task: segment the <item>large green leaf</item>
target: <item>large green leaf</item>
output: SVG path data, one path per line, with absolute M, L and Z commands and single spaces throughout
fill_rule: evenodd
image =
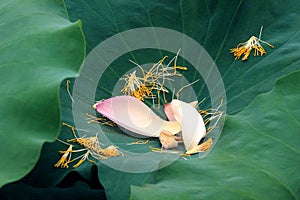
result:
M 46 0 L 42 1 L 36 0 L 24 1 L 12 0 L 2 0 L 0 4 L 1 39 L 0 46 L 0 72 L 1 76 L 0 83 L 0 91 L 1 95 L 0 104 L 0 113 L 1 117 L 0 126 L 1 145 L 0 146 L 1 158 L 0 167 L 1 171 L 0 180 L 0 187 L 4 184 L 21 178 L 31 170 L 37 162 L 42 146 L 45 141 L 52 141 L 58 136 L 60 124 L 59 88 L 61 81 L 66 77 L 75 76 L 82 62 L 85 55 L 85 45 L 80 22 L 70 23 L 67 18 L 65 8 L 63 1 L 57 0 Z
M 163 27 L 181 32 L 189 36 L 202 45 L 215 61 L 221 73 L 226 89 L 228 113 L 237 113 L 257 95 L 270 90 L 273 86 L 275 80 L 282 75 L 299 68 L 299 46 L 300 35 L 299 31 L 300 19 L 299 7 L 300 2 L 296 0 L 291 0 L 283 2 L 278 0 L 274 1 L 227 1 L 223 0 L 217 1 L 159 1 L 138 0 L 134 1 L 97 1 L 89 2 L 66 0 L 66 4 L 71 19 L 76 20 L 80 18 L 83 22 L 83 28 L 86 37 L 88 52 L 109 37 L 126 30 L 142 27 Z M 235 47 L 238 43 L 246 41 L 253 35 L 258 36 L 260 26 L 264 26 L 261 38 L 274 45 L 276 49 L 266 48 L 267 54 L 262 57 L 256 57 L 250 56 L 248 62 L 234 61 L 233 56 L 229 54 L 229 49 Z M 112 83 L 125 72 L 125 68 L 133 67 L 125 58 L 122 64 L 111 66 L 112 70 L 106 74 L 109 80 L 107 91 L 111 90 Z M 141 58 L 135 58 L 140 52 L 132 52 L 130 58 L 141 64 L 147 61 L 155 62 L 161 58 L 154 54 L 144 53 Z M 203 93 L 200 85 L 197 89 L 202 96 L 208 96 L 207 91 Z M 165 51 L 157 55 L 163 56 Z
M 66 149 L 66 145 L 58 141 L 49 143 L 47 141 L 43 146 L 40 158 L 38 162 L 30 173 L 20 180 L 16 182 L 5 185 L 0 190 L 0 199 L 30 199 L 34 198 L 43 199 L 52 199 L 57 196 L 60 199 L 79 199 L 83 198 L 87 195 L 92 199 L 96 198 L 99 199 L 106 199 L 103 186 L 99 183 L 98 174 L 98 170 L 96 166 L 91 167 L 91 163 L 83 163 L 79 168 L 75 170 L 70 167 L 69 169 L 60 169 L 54 168 L 54 165 L 58 160 L 60 156 L 58 151 Z M 71 106 L 72 101 L 66 90 L 66 81 L 71 80 L 70 88 L 72 88 L 72 79 L 67 79 L 62 82 L 60 90 L 61 118 L 62 121 L 71 125 L 73 120 Z M 68 127 L 63 126 L 60 131 L 61 131 L 59 138 L 66 141 L 72 137 L 72 133 Z M 76 146 L 73 148 L 81 148 Z M 15 191 L 19 191 L 19 193 L 15 193 Z
M 283 2 L 278 0 L 274 1 L 227 1 L 223 0 L 217 1 L 148 1 L 144 0 L 134 1 L 98 1 L 88 2 L 67 0 L 66 3 L 70 18 L 74 20 L 81 19 L 87 42 L 88 52 L 108 38 L 120 32 L 141 27 L 162 27 L 178 31 L 187 35 L 203 46 L 216 63 L 222 76 L 226 91 L 228 113 L 233 114 L 239 112 L 258 95 L 272 89 L 276 80 L 283 75 L 299 69 L 300 53 L 300 33 L 298 28 L 300 24 L 299 1 L 293 0 Z M 128 59 L 134 60 L 140 64 L 155 62 L 168 52 L 147 49 L 132 52 L 115 61 L 104 74 L 99 83 L 98 99 L 109 97 L 115 84 L 124 73 L 133 66 L 129 64 Z M 266 46 L 267 54 L 262 57 L 256 57 L 250 56 L 248 61 L 244 62 L 239 60 L 235 61 L 233 56 L 229 54 L 229 49 L 234 47 L 239 43 L 248 40 L 250 36 L 259 34 L 260 26 L 264 26 L 262 38 L 275 46 L 274 50 Z M 122 191 L 122 198 L 126 199 L 128 195 L 127 189 L 129 184 L 141 184 L 153 179 L 140 177 L 140 183 L 128 180 L 131 175 L 111 171 L 104 167 L 99 173 L 99 177 L 107 192 L 109 198 L 119 198 Z M 197 168 L 201 160 L 195 160 L 188 166 L 180 164 L 175 174 L 170 175 L 175 177 L 179 172 Z M 208 97 L 208 91 L 199 84 L 195 84 L 194 88 L 198 94 L 199 98 Z M 216 145 L 219 149 L 227 146 L 227 140 L 222 136 L 221 142 Z M 183 74 L 188 77 L 195 73 L 191 70 Z M 234 173 L 240 166 L 234 166 L 229 173 Z M 124 143 L 125 138 L 120 133 L 119 142 Z M 274 127 L 281 127 L 281 123 L 274 122 Z M 238 130 L 239 126 L 235 123 L 236 127 L 232 126 L 233 131 Z M 215 159 L 210 162 L 216 165 L 219 161 Z M 99 56 L 99 62 L 107 58 Z M 239 151 L 247 156 L 250 152 Z M 243 178 L 244 184 L 249 184 Z M 122 41 L 126 45 L 127 40 Z M 276 146 L 270 147 L 275 150 Z M 227 124 L 231 121 L 229 117 Z M 247 149 L 252 153 L 252 149 Z M 146 173 L 144 177 L 149 177 Z M 185 184 L 181 183 L 178 187 Z
M 209 156 L 202 160 L 179 160 L 174 164 L 169 167 L 159 171 L 155 185 L 150 184 L 143 187 L 138 187 L 132 186 L 131 199 L 142 199 L 147 193 L 147 198 L 152 199 L 300 199 L 300 176 L 299 172 L 300 158 L 300 148 L 299 144 L 300 136 L 299 132 L 300 126 L 300 110 L 299 106 L 300 98 L 300 70 L 287 76 L 281 79 L 276 83 L 276 87 L 270 92 L 259 96 L 252 101 L 251 104 L 238 114 L 227 117 L 225 127 L 219 143 L 215 149 Z

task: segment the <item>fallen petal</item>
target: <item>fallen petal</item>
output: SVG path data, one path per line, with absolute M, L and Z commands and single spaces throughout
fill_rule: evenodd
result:
M 169 121 L 176 121 L 176 119 L 175 119 L 173 111 L 171 107 L 170 103 L 166 103 L 168 104 L 164 104 L 164 111 Z
M 188 152 L 190 150 L 197 146 L 200 141 L 206 134 L 206 130 L 204 122 L 202 117 L 195 107 L 192 105 L 179 100 L 174 99 L 170 104 L 170 107 L 167 108 L 168 115 L 173 115 L 173 116 L 169 118 L 173 118 L 180 123 L 182 131 L 182 136 L 185 147 Z
M 180 131 L 180 124 L 177 122 L 169 122 L 164 120 L 159 117 L 146 105 L 141 101 L 133 97 L 124 95 L 125 96 L 116 96 L 100 102 L 97 102 L 93 107 L 100 113 L 104 116 L 108 118 L 120 126 L 128 130 L 137 134 L 149 137 L 159 137 L 160 133 L 164 130 L 166 130 L 170 132 L 174 135 Z
M 170 103 L 166 103 L 168 104 L 164 104 L 164 111 L 169 121 L 176 121 L 175 117 L 174 116 L 175 114 L 172 109 Z M 189 104 L 194 107 L 196 108 L 196 107 L 198 103 L 198 101 L 192 101 L 194 102 L 190 102 Z

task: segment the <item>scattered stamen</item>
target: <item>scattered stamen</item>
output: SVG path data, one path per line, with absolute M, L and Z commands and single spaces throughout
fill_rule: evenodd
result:
M 66 140 L 68 141 L 66 142 L 62 141 L 59 139 L 56 140 L 60 141 L 65 144 L 69 145 L 69 148 L 65 151 L 61 151 L 59 152 L 64 154 L 63 155 L 59 161 L 55 164 L 55 168 L 56 167 L 68 168 L 68 164 L 75 161 L 76 160 L 80 159 L 73 167 L 77 167 L 81 165 L 86 159 L 90 162 L 95 163 L 95 161 L 90 159 L 89 160 L 89 155 L 98 160 L 101 159 L 107 159 L 107 158 L 121 155 L 124 156 L 124 154 L 118 150 L 116 146 L 110 146 L 106 148 L 102 148 L 99 141 L 98 140 L 97 133 L 96 136 L 88 137 L 77 137 L 75 130 L 75 127 L 72 126 L 64 122 L 61 124 L 70 128 L 74 137 L 74 138 Z M 86 151 L 86 153 L 77 157 L 77 158 L 71 160 L 71 153 L 74 152 L 83 152 L 81 151 Z M 83 146 L 83 149 L 75 150 L 72 149 L 73 145 L 68 144 L 67 142 L 73 142 Z
M 129 143 L 126 144 L 128 145 L 135 145 L 148 144 L 149 142 L 149 140 L 137 140 L 137 141 Z
M 157 148 L 150 146 L 149 147 L 149 148 L 152 152 L 157 153 L 169 153 L 182 155 L 183 152 L 181 151 L 173 150 L 169 150 L 161 148 Z
M 199 112 L 202 116 L 204 120 L 204 124 L 206 125 L 212 121 L 214 119 L 216 119 L 215 123 L 209 127 L 207 128 L 206 135 L 207 135 L 217 127 L 217 125 L 223 114 L 223 113 L 220 109 L 223 103 L 224 99 L 224 97 L 223 97 L 218 107 L 215 109 L 210 108 L 205 110 L 199 110 Z
M 66 83 L 66 90 L 72 102 L 72 103 L 76 103 L 75 102 L 70 92 L 70 87 L 69 89 L 70 81 L 71 80 L 67 80 Z
M 78 157 L 79 159 L 81 156 L 81 159 L 72 167 L 76 168 L 80 166 L 85 160 L 87 160 L 92 163 L 95 164 L 97 163 L 95 161 L 88 158 L 88 157 L 90 153 L 90 151 L 87 151 L 86 153 Z M 72 161 L 74 161 L 78 158 L 76 158 Z
M 208 150 L 209 150 L 213 143 L 212 138 L 209 138 L 209 139 L 201 144 L 190 150 L 185 153 L 187 155 L 196 154 L 194 153 L 204 152 Z
M 242 60 L 243 61 L 247 60 L 253 48 L 254 50 L 254 56 L 258 56 L 258 55 L 262 56 L 262 55 L 266 54 L 266 52 L 259 42 L 261 42 L 271 47 L 272 48 L 274 48 L 274 46 L 269 43 L 265 41 L 261 40 L 261 35 L 263 27 L 261 27 L 260 31 L 259 38 L 255 37 L 256 36 L 251 36 L 249 40 L 243 43 L 237 44 L 239 45 L 235 48 L 230 49 L 230 53 L 233 53 L 235 60 L 239 59 L 244 53 Z
M 54 166 L 58 168 L 60 167 L 63 168 L 68 168 L 68 164 L 70 163 L 72 150 L 73 145 L 69 145 L 68 149 L 65 151 L 60 151 L 58 152 L 63 153 L 62 157 L 60 159 Z
M 167 103 L 165 93 L 169 92 L 164 86 L 166 80 L 170 80 L 173 81 L 172 76 L 181 76 L 181 74 L 177 73 L 176 70 L 187 70 L 187 67 L 177 66 L 176 61 L 180 51 L 180 49 L 174 58 L 165 66 L 163 63 L 168 57 L 164 56 L 160 61 L 155 64 L 148 70 L 143 69 L 140 65 L 132 61 L 131 62 L 135 64 L 141 71 L 143 75 L 140 77 L 136 75 L 136 71 L 134 71 L 128 75 L 126 75 L 123 79 L 125 82 L 125 84 L 121 91 L 123 93 L 137 98 L 142 101 L 146 98 L 152 98 L 150 99 L 158 98 L 158 107 L 160 104 L 160 93 L 162 93 L 164 101 Z M 170 68 L 171 62 L 174 62 L 174 66 Z M 157 96 L 153 93 L 155 89 Z
M 200 79 L 197 80 L 182 87 L 178 90 L 176 94 L 176 98 L 179 99 L 179 96 L 180 92 L 184 91 L 182 90 L 198 82 Z
M 101 154 L 106 156 L 109 157 L 115 157 L 121 155 L 123 157 L 124 157 L 124 153 L 120 152 L 116 147 L 111 145 L 112 146 L 108 146 L 107 148 L 101 150 Z
M 116 124 L 108 119 L 103 117 L 100 117 L 100 118 L 87 113 L 86 114 L 87 118 L 88 122 L 87 122 L 88 124 L 95 123 L 105 125 L 107 125 L 112 127 L 116 126 Z

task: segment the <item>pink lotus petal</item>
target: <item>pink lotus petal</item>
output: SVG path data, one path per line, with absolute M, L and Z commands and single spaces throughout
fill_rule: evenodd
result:
M 104 116 L 108 118 L 117 124 L 126 129 L 137 134 L 149 137 L 158 137 L 160 133 L 164 130 L 169 122 L 165 121 L 159 117 L 147 106 L 142 102 L 134 97 L 128 96 L 116 96 L 101 102 L 97 102 L 94 106 L 95 109 Z
M 202 117 L 195 107 L 194 107 L 190 104 L 174 99 L 170 104 L 170 110 L 172 110 L 173 116 L 181 125 L 183 142 L 187 151 L 194 148 L 206 134 L 206 130 L 204 122 Z M 172 112 L 167 111 L 170 113 Z
M 175 119 L 173 111 L 171 107 L 170 103 L 166 103 L 168 104 L 164 104 L 164 111 L 169 121 L 176 121 L 176 119 Z

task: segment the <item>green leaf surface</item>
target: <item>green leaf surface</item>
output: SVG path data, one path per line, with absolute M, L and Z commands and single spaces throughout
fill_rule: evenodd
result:
M 300 71 L 288 75 L 279 80 L 273 90 L 268 93 L 260 95 L 253 100 L 243 111 L 235 115 L 227 116 L 225 127 L 218 145 L 211 154 L 204 159 L 200 160 L 178 160 L 172 165 L 159 171 L 157 175 L 156 184 L 149 184 L 142 187 L 132 186 L 131 195 L 131 199 L 143 199 L 146 193 L 148 199 L 260 199 L 300 199 L 300 176 L 299 172 L 300 160 L 300 148 L 299 144 L 300 136 L 299 132 L 300 126 L 300 110 L 299 106 L 300 98 Z
M 85 55 L 85 41 L 84 41 L 80 22 L 70 23 L 66 15 L 65 7 L 63 1 L 57 0 L 54 1 L 50 0 L 41 1 L 37 0 L 21 1 L 17 0 L 3 0 L 0 4 L 0 23 L 1 29 L 0 34 L 1 38 L 0 45 L 0 91 L 1 95 L 0 104 L 0 114 L 1 118 L 0 125 L 0 135 L 1 143 L 0 147 L 1 157 L 0 167 L 1 171 L 0 180 L 0 185 L 20 179 L 32 170 L 38 159 L 42 146 L 45 141 L 52 141 L 58 136 L 60 124 L 59 87 L 61 82 L 64 78 L 76 75 Z
M 66 0 L 66 4 L 71 20 L 82 19 L 87 43 L 87 51 L 89 52 L 99 44 L 109 37 L 126 30 L 143 27 L 162 27 L 181 32 L 192 38 L 205 48 L 216 63 L 221 74 L 226 88 L 227 108 L 228 113 L 236 113 L 241 110 L 257 95 L 270 90 L 274 85 L 275 80 L 281 76 L 299 68 L 300 36 L 299 28 L 300 24 L 300 2 L 296 0 L 291 0 L 283 2 L 278 0 L 274 1 L 227 1 L 223 0 L 217 1 L 180 1 L 176 0 L 163 2 L 142 0 L 126 1 L 119 0 L 115 1 L 95 1 L 91 2 Z M 235 47 L 241 42 L 245 42 L 253 35 L 258 36 L 261 25 L 263 26 L 262 39 L 274 45 L 275 49 L 265 46 L 267 54 L 262 57 L 251 56 L 245 63 L 240 60 L 235 61 L 229 50 Z M 109 86 L 125 73 L 123 68 L 133 66 L 125 59 L 122 65 L 111 66 L 111 70 L 107 75 L 110 81 L 103 92 L 107 91 L 112 92 Z M 141 64 L 147 61 L 155 62 L 166 54 L 158 50 L 160 57 L 153 53 L 144 53 L 143 58 L 135 58 L 140 52 L 132 52 L 130 58 Z M 197 91 L 203 96 L 207 96 L 207 91 L 203 90 L 202 86 L 197 86 Z
M 95 1 L 91 2 L 67 0 L 66 4 L 71 20 L 82 19 L 86 39 L 88 52 L 92 51 L 97 45 L 112 36 L 123 31 L 143 27 L 161 27 L 171 29 L 183 33 L 192 38 L 205 48 L 216 64 L 221 74 L 226 89 L 227 105 L 227 113 L 234 114 L 244 109 L 256 96 L 272 89 L 276 80 L 281 76 L 300 69 L 300 35 L 299 28 L 300 22 L 299 1 L 291 0 L 283 2 L 278 0 L 272 1 L 227 1 L 223 0 L 217 1 L 148 1 L 144 0 L 132 1 Z M 132 52 L 119 58 L 106 70 L 99 83 L 96 100 L 110 97 L 115 85 L 128 69 L 133 67 L 128 59 L 134 60 L 139 64 L 156 62 L 170 52 L 150 49 Z M 263 45 L 268 53 L 260 58 L 250 55 L 248 61 L 234 60 L 233 56 L 229 53 L 229 49 L 236 47 L 241 42 L 245 42 L 253 35 L 258 37 L 260 26 L 263 26 L 262 39 L 274 45 L 274 49 Z M 109 199 L 119 199 L 118 192 L 122 192 L 124 200 L 128 198 L 128 186 L 134 182 L 128 180 L 131 175 L 114 172 L 104 167 L 99 173 L 99 178 L 106 190 Z M 202 160 L 193 160 L 186 166 L 180 161 L 176 170 L 171 165 L 170 172 L 172 177 L 177 180 L 176 176 L 184 178 L 186 171 L 198 172 L 191 169 L 198 169 Z M 247 147 L 247 151 L 239 151 L 221 158 L 209 159 L 210 167 L 217 167 L 227 160 L 235 160 L 231 156 L 240 155 L 245 157 L 256 151 Z M 202 82 L 193 86 L 200 100 L 210 95 Z M 178 188 L 187 187 L 184 181 L 177 181 L 173 189 L 168 187 L 167 192 L 176 194 L 180 197 Z M 229 176 L 244 166 L 246 161 L 241 160 L 239 165 L 232 165 L 228 162 Z M 240 124 L 229 125 L 235 117 L 228 117 L 226 131 L 236 131 L 240 129 Z M 183 60 L 180 64 L 188 66 L 190 71 L 185 72 L 184 76 L 192 82 L 194 73 L 188 62 Z M 229 142 L 225 136 L 216 144 L 217 149 L 212 152 L 226 147 Z M 245 177 L 235 177 L 244 188 L 252 186 Z M 283 186 L 266 175 L 266 184 L 274 184 L 274 190 Z M 129 140 L 120 133 L 113 141 L 123 144 Z M 141 178 L 141 182 L 136 181 L 136 186 L 154 179 L 145 174 L 146 179 Z M 208 181 L 203 173 L 214 170 L 203 167 L 201 179 Z M 206 193 L 203 185 L 198 185 L 203 195 L 210 196 L 211 193 Z M 222 183 L 223 179 L 217 179 L 211 188 Z M 277 121 L 273 121 L 274 129 L 283 125 Z M 287 190 L 287 194 L 295 197 L 295 190 L 290 188 L 291 192 Z M 242 193 L 240 197 L 252 198 L 252 194 Z M 268 144 L 269 140 L 264 137 L 262 143 Z M 264 173 L 259 171 L 258 178 L 264 177 Z M 270 146 L 270 151 L 276 150 L 277 146 Z M 99 62 L 106 59 L 99 54 Z M 250 179 L 253 172 L 247 168 Z M 134 190 L 135 194 L 131 197 L 138 196 L 138 191 Z M 264 166 L 267 175 L 269 166 Z M 276 160 L 275 163 L 268 162 L 269 165 L 276 165 Z M 193 175 L 189 173 L 189 178 L 194 179 Z M 146 193 L 142 193 L 140 198 L 145 197 Z M 250 143 L 257 149 L 256 143 Z M 163 190 L 163 186 L 159 183 L 159 187 Z M 263 110 L 254 114 L 265 112 Z M 155 197 L 156 192 L 151 191 Z M 122 41 L 126 45 L 127 40 Z M 166 177 L 168 183 L 170 177 Z M 236 193 L 232 189 L 232 194 Z
M 87 162 L 82 164 L 80 167 L 75 170 L 72 165 L 67 169 L 54 168 L 54 164 L 59 160 L 61 155 L 58 151 L 67 149 L 69 147 L 58 141 L 53 142 L 46 142 L 43 146 L 40 157 L 38 162 L 30 173 L 20 180 L 3 186 L 0 190 L 0 199 L 30 199 L 34 198 L 41 199 L 51 199 L 55 198 L 60 199 L 85 199 L 87 196 L 92 199 L 106 199 L 106 195 L 103 186 L 99 183 L 97 166 Z M 66 79 L 61 83 L 60 92 L 60 103 L 62 108 L 61 113 L 61 120 L 66 123 L 72 124 L 73 119 L 71 105 L 72 102 L 67 92 L 66 87 L 67 80 L 70 80 L 70 88 L 72 88 L 73 79 Z M 67 127 L 63 126 L 60 131 L 61 132 L 59 138 L 65 141 L 73 137 L 71 130 Z M 74 145 L 74 147 L 79 149 L 82 147 Z M 17 193 L 14 191 L 20 191 Z

